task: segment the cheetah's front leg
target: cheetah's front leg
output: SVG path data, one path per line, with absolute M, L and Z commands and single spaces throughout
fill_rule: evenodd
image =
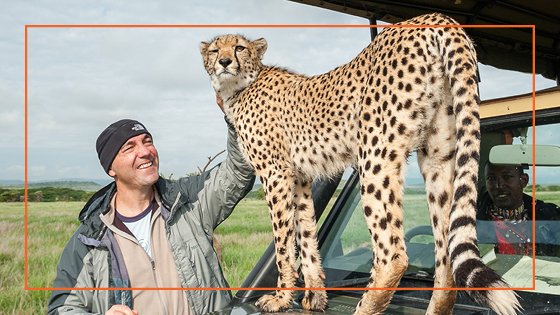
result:
M 278 276 L 277 287 L 282 288 L 293 288 L 295 285 L 295 255 L 294 222 L 294 210 L 292 198 L 293 177 L 287 172 L 274 171 L 267 172 L 266 176 L 259 175 L 266 193 L 266 198 L 273 227 L 273 232 L 276 255 L 276 263 L 279 274 Z M 266 295 L 260 298 L 256 303 L 260 308 L 262 312 L 278 312 L 288 310 L 292 305 L 293 299 L 292 290 L 277 290 L 274 295 Z
M 301 267 L 305 282 L 305 288 L 323 288 L 324 284 L 321 276 L 322 270 L 316 234 L 317 228 L 313 202 L 311 194 L 311 180 L 307 181 L 299 180 L 295 182 L 294 194 L 295 214 L 296 238 L 300 251 Z M 316 311 L 325 311 L 327 304 L 327 293 L 323 290 L 306 290 L 302 303 L 304 309 Z

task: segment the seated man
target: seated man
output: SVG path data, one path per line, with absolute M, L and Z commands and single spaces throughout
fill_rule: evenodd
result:
M 477 220 L 493 222 L 493 229 L 484 229 L 479 225 L 479 243 L 485 243 L 493 242 L 497 244 L 496 253 L 502 254 L 532 255 L 532 242 L 533 198 L 522 192 L 529 180 L 528 175 L 524 173 L 521 165 L 496 165 L 489 162 L 485 165 L 485 178 L 487 191 L 480 196 L 478 209 Z M 560 235 L 560 231 L 548 228 L 544 225 L 538 225 L 535 232 L 537 238 L 535 251 L 536 255 L 556 256 L 560 257 L 560 248 L 556 244 Z M 560 208 L 554 204 L 536 200 L 535 211 L 535 220 L 560 220 Z

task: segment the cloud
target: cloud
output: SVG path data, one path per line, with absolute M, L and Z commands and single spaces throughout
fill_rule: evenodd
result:
M 314 27 L 307 28 L 227 27 L 143 27 L 79 28 L 64 27 L 60 28 L 28 28 L 28 121 L 30 180 L 62 178 L 71 173 L 90 178 L 106 178 L 99 166 L 94 146 L 98 134 L 110 123 L 125 117 L 141 120 L 154 136 L 161 160 L 160 170 L 165 174 L 186 174 L 205 164 L 208 156 L 214 155 L 226 147 L 226 129 L 222 114 L 215 104 L 215 96 L 198 50 L 199 43 L 225 33 L 241 33 L 252 39 L 266 37 L 269 46 L 264 58 L 264 64 L 281 66 L 308 75 L 321 74 L 350 61 L 369 43 L 369 28 L 336 28 Z M 9 1 L 0 13 L 0 50 L 4 52 L 0 64 L 0 109 L 3 114 L 0 118 L 0 148 L 10 152 L 10 156 L 0 155 L 0 164 L 9 166 L 10 170 L 2 173 L 4 178 L 23 178 L 24 100 L 24 25 L 98 25 L 213 25 L 302 25 L 367 25 L 368 20 L 284 0 L 269 1 L 251 0 L 227 1 L 154 1 L 141 0 L 132 2 L 101 0 L 88 0 L 77 2 L 70 0 L 44 1 Z M 518 85 L 529 86 L 532 81 L 526 77 L 498 76 L 499 71 L 481 69 L 483 83 L 481 90 L 484 99 L 519 91 Z M 407 173 L 412 176 L 415 165 Z
M 533 92 L 533 81 L 532 74 L 529 74 L 512 71 L 498 69 L 494 67 L 481 64 L 479 64 L 480 77 L 481 81 L 479 85 L 481 100 L 486 100 L 523 94 Z M 556 85 L 554 81 L 546 79 L 539 75 L 535 76 L 536 82 L 536 90 L 552 87 Z

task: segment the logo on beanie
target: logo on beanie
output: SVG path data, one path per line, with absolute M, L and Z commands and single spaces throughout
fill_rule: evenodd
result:
M 136 131 L 142 130 L 146 130 L 145 129 L 141 124 L 136 124 L 130 129 Z

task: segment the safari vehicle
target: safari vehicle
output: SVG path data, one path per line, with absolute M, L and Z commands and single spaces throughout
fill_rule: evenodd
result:
M 337 289 L 327 291 L 329 302 L 326 314 L 352 314 L 367 284 L 372 263 L 371 239 L 363 218 L 359 188 L 359 177 L 355 169 L 347 179 L 341 182 L 340 178 L 315 182 L 313 188 L 316 215 L 320 223 L 318 238 L 326 280 L 325 287 Z M 374 25 L 378 19 L 392 24 L 421 14 L 438 11 L 450 15 L 463 25 L 474 24 L 536 25 L 536 73 L 560 83 L 560 51 L 559 47 L 560 19 L 557 1 L 535 0 L 530 2 L 518 0 L 482 1 L 467 0 L 451 1 L 322 0 L 291 0 L 296 2 L 364 17 Z M 534 112 L 532 93 L 482 102 L 480 109 L 482 138 L 480 166 L 484 167 L 489 158 L 494 163 L 516 163 L 531 167 L 533 144 L 531 135 L 536 134 L 536 184 L 539 184 L 539 174 L 560 173 L 560 151 L 558 147 L 560 130 L 560 87 L 536 92 Z M 487 222 L 477 221 L 478 241 L 482 259 L 511 285 L 519 295 L 524 314 L 560 314 L 560 221 L 535 221 L 535 243 L 556 247 L 554 254 L 535 256 L 535 273 L 533 278 L 533 252 L 528 255 L 505 255 L 494 252 L 495 240 L 487 237 L 487 232 L 494 228 Z M 397 290 L 385 314 L 424 314 L 432 292 L 434 274 L 434 244 L 427 207 L 426 195 L 422 193 L 422 187 L 408 185 L 404 201 L 404 225 L 409 266 L 399 286 L 407 290 Z M 502 69 L 531 72 L 531 33 L 522 29 L 466 29 L 470 36 L 474 38 L 480 62 Z M 274 245 L 272 242 L 243 284 L 227 308 L 214 314 L 244 315 L 261 313 L 255 303 L 262 295 L 268 294 L 275 288 L 278 274 L 276 267 Z M 490 310 L 476 304 L 459 291 L 454 314 L 495 314 Z M 286 314 L 316 314 L 301 308 L 302 290 L 297 290 L 294 305 Z M 537 192 L 536 198 L 560 204 L 560 192 Z M 486 190 L 482 168 L 479 176 L 479 196 Z M 331 197 L 339 185 L 343 187 L 332 207 L 328 206 Z M 303 287 L 301 274 L 296 286 Z M 532 168 L 527 172 L 533 181 Z M 270 288 L 270 290 L 254 290 L 254 288 Z M 372 27 L 372 37 L 377 33 Z M 525 191 L 531 196 L 531 188 Z M 556 146 L 540 147 L 547 144 Z
M 364 291 L 355 289 L 364 287 L 368 284 L 372 260 L 371 239 L 364 220 L 360 197 L 358 173 L 354 170 L 346 181 L 338 197 L 330 209 L 325 209 L 340 179 L 315 182 L 313 189 L 317 218 L 325 212 L 325 217 L 319 229 L 318 238 L 326 278 L 325 285 L 337 290 L 328 290 L 329 306 L 325 314 L 352 314 Z M 481 127 L 482 131 L 481 166 L 491 155 L 493 163 L 514 163 L 531 165 L 533 146 L 522 143 L 527 131 L 535 132 L 540 137 L 535 150 L 549 149 L 558 150 L 536 158 L 537 169 L 542 166 L 560 168 L 560 147 L 545 147 L 540 144 L 558 139 L 556 133 L 560 131 L 560 87 L 538 92 L 536 96 L 535 129 L 533 130 L 533 115 L 532 94 L 488 101 L 481 104 Z M 556 248 L 555 255 L 536 255 L 535 290 L 533 290 L 533 255 L 504 255 L 494 253 L 495 241 L 482 236 L 492 227 L 485 221 L 477 221 L 480 251 L 484 261 L 509 283 L 513 288 L 530 288 L 530 290 L 516 290 L 525 314 L 560 314 L 560 221 L 535 221 L 535 244 L 547 244 Z M 397 290 L 385 314 L 424 314 L 431 295 L 434 275 L 434 242 L 429 221 L 426 197 L 417 187 L 408 187 L 403 204 L 406 245 L 409 258 L 409 266 L 399 286 L 408 290 Z M 255 303 L 259 297 L 270 292 L 265 290 L 253 290 L 249 288 L 275 288 L 278 274 L 275 262 L 274 244 L 272 243 L 242 285 L 246 290 L 238 291 L 227 309 L 212 314 L 259 314 L 259 310 Z M 453 314 L 493 314 L 492 310 L 479 306 L 460 293 Z M 286 314 L 315 313 L 303 310 L 298 303 L 303 295 L 303 291 L 295 291 L 298 296 L 292 309 Z M 560 191 L 536 196 L 560 201 Z M 303 287 L 301 275 L 296 286 Z M 484 191 L 485 187 L 482 183 L 479 190 Z

